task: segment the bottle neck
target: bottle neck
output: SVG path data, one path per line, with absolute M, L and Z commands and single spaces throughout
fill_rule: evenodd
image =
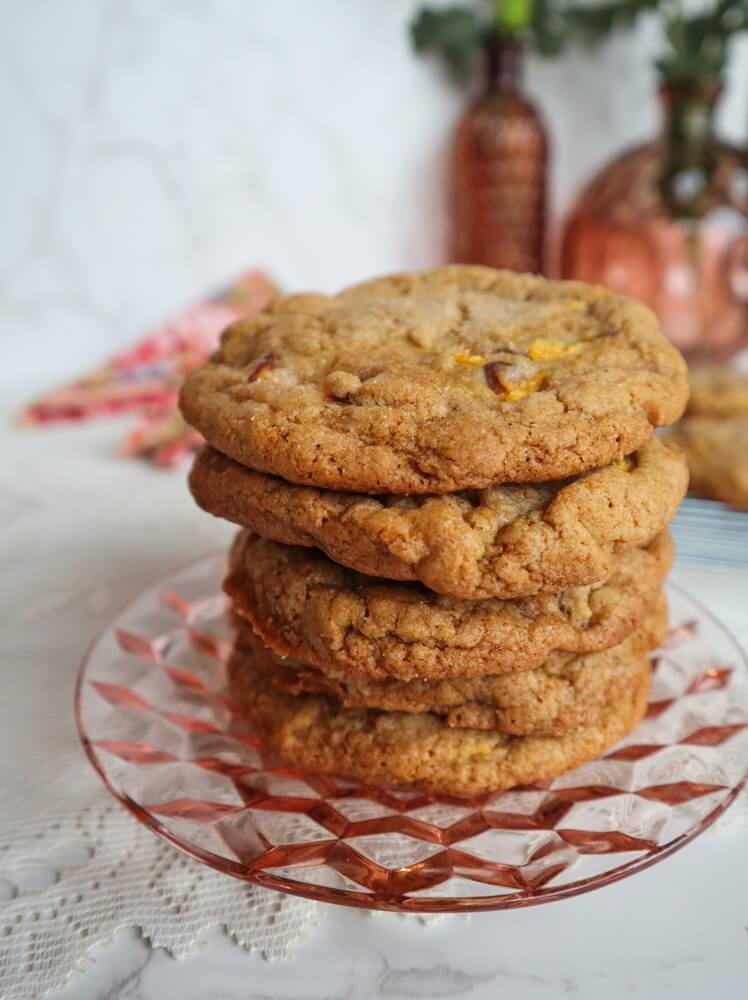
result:
M 485 93 L 491 95 L 498 94 L 510 96 L 517 96 L 521 92 L 524 58 L 524 50 L 522 45 L 517 39 L 493 37 L 486 43 L 484 60 L 485 72 Z
M 660 189 L 672 210 L 679 214 L 698 216 L 703 208 L 702 203 L 709 180 L 715 165 L 714 126 L 714 112 L 721 90 L 721 83 L 717 79 L 702 81 L 674 80 L 662 84 L 660 95 L 663 111 L 663 138 L 660 177 Z
M 713 140 L 714 120 L 714 110 L 721 91 L 721 83 L 716 80 L 703 81 L 667 81 L 661 86 L 660 95 L 664 116 L 664 132 L 666 156 L 674 163 L 680 164 L 682 169 L 697 168 L 703 164 Z

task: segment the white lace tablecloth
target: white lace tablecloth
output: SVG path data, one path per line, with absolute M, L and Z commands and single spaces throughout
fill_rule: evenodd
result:
M 89 642 L 127 598 L 165 571 L 224 543 L 231 531 L 197 511 L 188 496 L 183 475 L 154 469 L 113 455 L 123 431 L 118 421 L 84 427 L 25 430 L 9 429 L 7 409 L 0 432 L 4 479 L 0 488 L 0 607 L 3 683 L 0 725 L 0 997 L 16 1000 L 62 985 L 92 947 L 110 940 L 119 927 L 136 926 L 152 942 L 181 957 L 190 952 L 203 930 L 221 924 L 243 946 L 280 958 L 314 921 L 316 904 L 240 883 L 188 859 L 141 827 L 107 792 L 80 750 L 72 715 L 73 689 L 78 665 Z M 6 402 L 21 401 L 25 394 L 11 389 L 4 392 Z
M 193 508 L 181 475 L 157 470 L 114 456 L 122 428 L 115 423 L 43 430 L 12 430 L 5 415 L 0 433 L 4 477 L 0 491 L 0 600 L 3 694 L 0 704 L 0 997 L 20 1000 L 60 986 L 94 946 L 110 940 L 119 927 L 137 926 L 153 945 L 163 946 L 179 957 L 187 955 L 208 928 L 220 924 L 243 946 L 280 958 L 313 924 L 319 912 L 316 904 L 249 886 L 219 875 L 185 857 L 141 827 L 109 795 L 84 758 L 73 726 L 72 698 L 77 666 L 88 643 L 128 597 L 165 571 L 226 542 L 231 530 Z M 677 578 L 713 608 L 746 641 L 748 630 L 745 608 L 748 576 L 680 569 Z M 745 798 L 722 819 L 721 824 L 746 824 Z M 28 392 L 6 386 L 5 403 L 14 408 Z

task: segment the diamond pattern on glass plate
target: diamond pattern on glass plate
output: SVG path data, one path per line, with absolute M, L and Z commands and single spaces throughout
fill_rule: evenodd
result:
M 748 757 L 748 666 L 739 646 L 717 621 L 677 588 L 668 587 L 672 626 L 668 640 L 654 658 L 654 683 L 648 714 L 636 731 L 601 758 L 550 782 L 468 799 L 429 795 L 414 789 L 371 787 L 290 767 L 265 750 L 246 725 L 234 719 L 224 693 L 225 663 L 232 636 L 220 587 L 224 558 L 212 555 L 142 593 L 97 642 L 81 670 L 77 694 L 78 725 L 86 750 L 108 787 L 145 823 L 178 847 L 228 874 L 332 902 L 409 911 L 440 911 L 501 908 L 553 900 L 601 885 L 652 864 L 706 828 L 735 797 L 744 779 Z

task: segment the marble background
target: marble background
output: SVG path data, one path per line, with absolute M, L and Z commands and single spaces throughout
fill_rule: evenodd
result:
M 419 0 L 3 0 L 0 4 L 0 125 L 3 149 L 0 194 L 0 335 L 4 349 L 3 373 L 40 383 L 74 374 L 203 291 L 212 290 L 249 263 L 263 264 L 288 288 L 337 286 L 382 271 L 439 261 L 443 226 L 443 161 L 451 130 L 463 101 L 432 65 L 411 54 L 405 31 Z M 581 182 L 619 148 L 650 135 L 658 120 L 650 64 L 657 38 L 646 26 L 636 37 L 617 40 L 592 56 L 577 54 L 553 63 L 531 63 L 528 86 L 547 112 L 554 144 L 553 199 L 557 218 Z M 733 52 L 730 95 L 722 104 L 721 125 L 726 134 L 740 139 L 748 116 L 748 47 Z

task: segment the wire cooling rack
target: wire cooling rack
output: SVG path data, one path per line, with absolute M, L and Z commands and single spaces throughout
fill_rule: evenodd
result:
M 678 563 L 730 569 L 748 569 L 748 512 L 737 510 L 719 502 L 686 497 L 671 527 L 676 544 Z

